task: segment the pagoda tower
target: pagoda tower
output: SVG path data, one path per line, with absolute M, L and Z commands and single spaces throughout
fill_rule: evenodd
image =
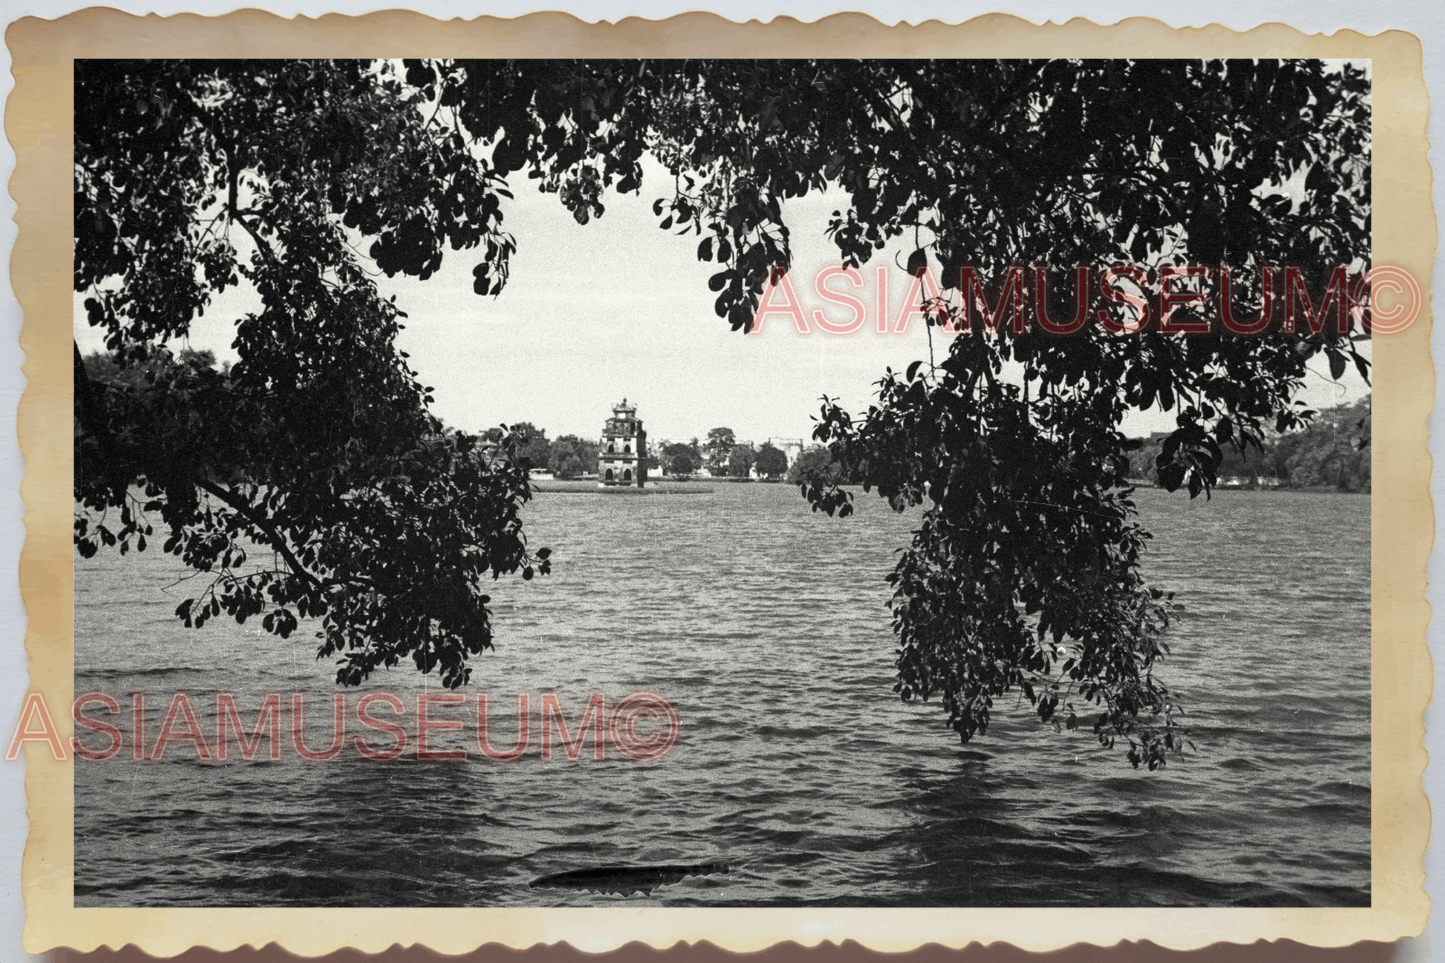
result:
M 635 406 L 629 405 L 624 397 L 621 403 L 613 406 L 613 416 L 606 421 L 600 445 L 598 471 L 599 487 L 644 487 L 647 473 L 646 460 L 646 434 L 641 421 L 637 419 Z

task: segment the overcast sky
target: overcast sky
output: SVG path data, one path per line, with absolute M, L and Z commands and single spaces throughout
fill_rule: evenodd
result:
M 519 241 L 507 287 L 497 298 L 476 296 L 471 272 L 479 251 L 446 252 L 442 270 L 427 281 L 379 277 L 379 285 L 409 316 L 400 343 L 427 385 L 435 386 L 435 412 L 451 427 L 475 431 L 503 423 L 530 421 L 553 436 L 598 436 L 613 404 L 625 398 L 636 405 L 652 440 L 704 438 L 711 427 L 730 426 L 740 440 L 810 437 L 822 394 L 840 399 L 854 413 L 867 409 L 875 382 L 889 365 L 898 371 L 928 354 L 925 326 L 915 317 L 904 335 L 876 333 L 877 267 L 886 266 L 890 324 L 903 308 L 911 279 L 902 269 L 907 253 L 885 249 L 863 271 L 864 287 L 856 292 L 867 307 L 864 328 L 852 335 L 798 334 L 784 314 L 769 317 L 760 335 L 744 336 L 715 315 L 707 281 L 718 265 L 697 260 L 698 237 L 659 230 L 650 206 L 667 184 L 661 166 L 648 165 L 641 195 L 605 195 L 606 215 L 579 226 L 555 195 L 541 194 L 523 174 L 512 175 L 516 198 L 506 204 L 504 227 Z M 826 305 L 812 290 L 814 276 L 839 258 L 825 231 L 829 215 L 845 201 L 842 194 L 824 194 L 784 204 L 794 252 L 793 284 L 808 316 L 820 308 L 841 323 L 849 309 Z M 234 320 L 253 305 L 232 290 L 192 326 L 191 345 L 233 361 Z M 1352 367 L 1342 385 L 1332 382 L 1319 364 L 1307 385 L 1305 400 L 1315 408 L 1357 398 L 1366 390 Z M 1173 415 L 1155 410 L 1130 417 L 1125 428 L 1134 435 L 1173 427 Z M 86 326 L 78 295 L 75 330 L 82 352 L 101 348 L 102 339 Z M 935 332 L 937 357 L 943 357 L 943 337 Z M 841 278 L 829 287 L 846 289 Z

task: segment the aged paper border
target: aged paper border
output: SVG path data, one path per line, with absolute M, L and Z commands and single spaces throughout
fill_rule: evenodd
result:
M 1144 939 L 1174 949 L 1285 938 L 1324 947 L 1417 935 L 1428 917 L 1421 862 L 1429 836 L 1422 715 L 1431 693 L 1424 573 L 1434 531 L 1425 425 L 1434 401 L 1429 284 L 1437 239 L 1425 129 L 1428 108 L 1420 42 L 1410 33 L 1307 35 L 1275 23 L 1241 33 L 1222 27 L 1173 29 L 1155 20 L 1133 19 L 1106 28 L 1083 20 L 1040 27 L 1008 15 L 988 15 L 957 25 L 884 26 L 868 16 L 844 13 L 808 25 L 785 18 L 740 24 L 709 14 L 590 25 L 566 13 L 444 22 L 404 11 L 288 20 L 250 9 L 220 18 L 136 16 L 96 8 L 53 20 L 21 19 L 7 31 L 16 85 L 6 108 L 6 130 L 18 158 L 10 189 L 19 206 L 11 283 L 26 316 L 21 338 L 28 384 L 19 412 L 27 538 L 21 560 L 31 684 L 55 708 L 72 699 L 73 588 L 70 510 L 72 421 L 70 247 L 72 60 L 79 57 L 337 57 L 341 56 L 750 57 L 1370 57 L 1374 72 L 1374 263 L 1402 266 L 1421 282 L 1426 304 L 1409 332 L 1375 341 L 1373 542 L 1372 907 L 1368 909 L 483 909 L 74 909 L 71 764 L 29 752 L 26 779 L 30 832 L 22 871 L 27 914 L 23 945 L 32 953 L 63 945 L 81 951 L 130 943 L 162 957 L 199 944 L 222 950 L 274 942 L 308 956 L 349 946 L 369 953 L 414 942 L 451 955 L 493 942 L 518 948 L 561 940 L 594 953 L 639 940 L 656 947 L 701 939 L 734 951 L 753 951 L 787 939 L 806 945 L 851 939 L 878 951 L 1005 941 L 1027 950 Z M 70 735 L 69 718 L 57 711 L 63 736 Z

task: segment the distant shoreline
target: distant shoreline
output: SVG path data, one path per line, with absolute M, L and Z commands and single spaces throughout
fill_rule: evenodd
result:
M 1277 493 L 1313 494 L 1370 495 L 1370 490 L 1357 490 L 1341 489 L 1334 486 L 1324 485 L 1313 486 L 1255 485 L 1227 486 L 1217 484 L 1211 488 L 1212 493 L 1227 492 Z M 1152 481 L 1134 479 L 1130 479 L 1129 484 L 1137 489 L 1146 489 L 1167 491 Z
M 715 491 L 713 485 L 690 481 L 649 481 L 646 487 L 640 489 L 634 486 L 600 486 L 595 479 L 565 480 L 543 479 L 532 482 L 534 492 L 553 494 L 657 495 L 711 494 Z M 1321 495 L 1333 494 L 1352 495 L 1370 495 L 1370 491 L 1355 491 L 1343 490 L 1330 486 L 1227 486 L 1215 485 L 1211 492 L 1289 493 Z M 1152 481 L 1132 479 L 1128 483 L 1137 489 L 1166 491 Z M 743 479 L 711 479 L 710 482 L 727 484 L 742 483 Z M 856 489 L 858 485 L 844 485 L 845 488 Z
M 600 494 L 617 495 L 666 495 L 707 494 L 713 491 L 713 487 L 687 482 L 648 482 L 644 489 L 633 486 L 602 486 L 594 479 L 570 480 L 545 479 L 532 481 L 534 491 L 540 493 Z

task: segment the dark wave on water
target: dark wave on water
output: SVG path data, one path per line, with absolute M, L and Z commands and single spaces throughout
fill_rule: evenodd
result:
M 1184 697 L 1196 750 L 1157 773 L 1139 772 L 1084 733 L 1055 733 L 1022 708 L 1001 713 L 984 738 L 959 746 L 937 705 L 902 705 L 893 693 L 886 575 L 913 523 L 865 495 L 850 520 L 820 517 L 789 486 L 725 485 L 688 499 L 584 499 L 540 495 L 527 510 L 530 542 L 554 548 L 552 576 L 494 587 L 498 651 L 476 661 L 472 687 L 491 693 L 495 746 L 510 746 L 514 692 L 555 692 L 574 721 L 592 693 L 658 692 L 677 707 L 679 742 L 661 761 L 540 759 L 535 743 L 518 763 L 397 760 L 369 763 L 349 748 L 329 763 L 299 760 L 286 737 L 280 762 L 239 760 L 197 762 L 191 743 L 172 743 L 163 762 L 132 762 L 129 744 L 109 763 L 76 762 L 75 899 L 77 906 L 673 906 L 1369 906 L 1370 895 L 1369 497 L 1222 492 L 1206 503 L 1152 490 L 1137 495 L 1154 535 L 1145 571 L 1186 605 L 1161 675 Z M 267 692 L 307 691 L 307 744 L 323 748 L 329 740 L 331 677 L 304 633 L 285 642 L 233 623 L 186 630 L 168 614 L 198 583 L 177 584 L 176 560 L 150 552 L 76 561 L 76 691 L 105 690 L 121 701 L 121 715 L 90 714 L 129 730 L 132 691 L 143 690 L 152 739 L 173 691 L 188 692 L 204 732 L 215 733 L 216 691 L 231 691 L 248 727 Z M 612 887 L 529 886 L 538 879 L 607 868 Z M 369 686 L 411 700 L 430 681 L 396 670 Z M 631 877 L 662 868 L 726 866 L 726 874 Z

